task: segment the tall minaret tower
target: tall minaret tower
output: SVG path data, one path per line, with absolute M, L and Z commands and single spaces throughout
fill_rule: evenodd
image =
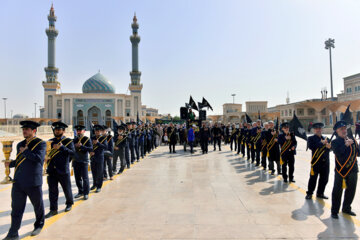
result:
M 58 35 L 58 31 L 55 27 L 55 23 L 57 19 L 54 10 L 53 5 L 51 5 L 50 12 L 48 16 L 49 26 L 48 30 L 46 28 L 46 32 L 48 39 L 48 65 L 45 69 L 46 75 L 46 80 L 42 84 L 44 88 L 44 113 L 43 117 L 48 118 L 56 118 L 56 114 L 53 110 L 55 107 L 54 95 L 60 91 L 60 84 L 57 79 L 58 68 L 55 67 L 55 42 Z
M 133 100 L 133 105 L 131 115 L 136 116 L 138 112 L 140 117 L 142 115 L 141 106 L 141 96 L 142 84 L 140 84 L 140 80 L 141 72 L 139 71 L 138 60 L 138 46 L 140 41 L 140 37 L 138 34 L 138 30 L 139 26 L 137 22 L 137 18 L 134 14 L 133 21 L 131 26 L 134 33 L 130 36 L 130 40 L 132 44 L 132 70 L 130 73 L 131 78 L 131 82 L 129 85 L 129 89 L 131 93 Z

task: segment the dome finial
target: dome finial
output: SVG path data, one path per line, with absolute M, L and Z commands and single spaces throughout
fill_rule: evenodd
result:
M 137 23 L 135 22 L 137 22 L 136 12 L 134 12 L 133 22 Z

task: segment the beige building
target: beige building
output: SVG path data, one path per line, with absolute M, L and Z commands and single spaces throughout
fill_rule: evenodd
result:
M 267 101 L 247 101 L 246 104 L 246 111 L 248 114 L 250 113 L 267 112 Z
M 337 95 L 338 97 L 338 101 L 342 102 L 344 101 L 355 100 L 360 99 L 360 73 L 353 75 L 343 78 L 344 82 L 344 89 L 341 93 Z

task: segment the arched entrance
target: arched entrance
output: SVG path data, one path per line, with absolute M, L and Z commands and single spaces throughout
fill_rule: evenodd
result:
M 106 110 L 105 115 L 105 124 L 107 127 L 111 127 L 112 120 L 111 116 L 111 112 L 110 110 Z
M 84 125 L 84 115 L 82 110 L 78 110 L 77 113 L 77 124 L 80 125 Z
M 92 107 L 88 110 L 88 116 L 89 122 L 93 123 L 94 124 L 101 124 L 101 113 L 100 109 L 94 106 Z

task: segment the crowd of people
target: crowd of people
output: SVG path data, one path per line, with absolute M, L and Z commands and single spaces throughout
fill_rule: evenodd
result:
M 179 143 L 185 152 L 189 145 L 191 155 L 195 152 L 194 147 L 199 145 L 203 155 L 208 153 L 209 144 L 213 146 L 213 151 L 220 150 L 222 143 L 230 145 L 230 149 L 257 166 L 262 166 L 264 171 L 269 170 L 272 176 L 276 173 L 282 176 L 283 182 L 294 182 L 294 171 L 297 142 L 295 135 L 290 131 L 289 123 L 285 122 L 279 126 L 272 121 L 263 123 L 260 119 L 255 122 L 226 125 L 219 123 L 210 124 L 203 121 L 199 127 L 195 124 L 148 124 L 131 122 L 119 125 L 114 129 L 101 125 L 93 125 L 90 137 L 85 136 L 86 126 L 79 125 L 73 126 L 76 131 L 73 139 L 65 136 L 65 130 L 68 126 L 60 121 L 52 124 L 54 137 L 46 142 L 35 136 L 39 123 L 31 121 L 21 121 L 24 140 L 18 143 L 16 159 L 5 165 L 14 169 L 14 175 L 11 195 L 12 201 L 11 226 L 5 240 L 19 239 L 18 231 L 20 227 L 28 196 L 34 208 L 36 219 L 31 235 L 35 236 L 39 234 L 44 226 L 45 218 L 50 218 L 58 214 L 59 183 L 63 189 L 66 200 L 65 212 L 71 211 L 75 199 L 87 200 L 92 189 L 95 193 L 101 192 L 103 181 L 108 178 L 112 181 L 114 174 L 121 174 L 125 168 L 130 168 L 133 163 L 143 158 L 161 144 L 169 146 L 170 153 L 176 153 L 176 147 Z M 357 215 L 351 210 L 351 204 L 354 198 L 357 181 L 357 156 L 359 156 L 359 147 L 352 135 L 348 133 L 347 122 L 339 121 L 334 125 L 335 141 L 322 135 L 323 123 L 312 123 L 313 135 L 308 138 L 308 147 L 312 152 L 310 176 L 306 198 L 311 200 L 318 181 L 316 197 L 326 199 L 324 192 L 329 178 L 329 157 L 330 151 L 334 152 L 336 161 L 334 184 L 332 194 L 332 217 L 337 220 L 344 188 L 345 195 L 342 207 L 342 212 L 353 216 Z M 46 169 L 50 206 L 50 210 L 45 216 L 42 190 L 43 178 L 43 164 Z M 73 197 L 70 178 L 71 174 L 71 164 L 73 169 L 78 193 Z M 90 188 L 89 173 L 89 165 L 92 173 L 92 185 Z

